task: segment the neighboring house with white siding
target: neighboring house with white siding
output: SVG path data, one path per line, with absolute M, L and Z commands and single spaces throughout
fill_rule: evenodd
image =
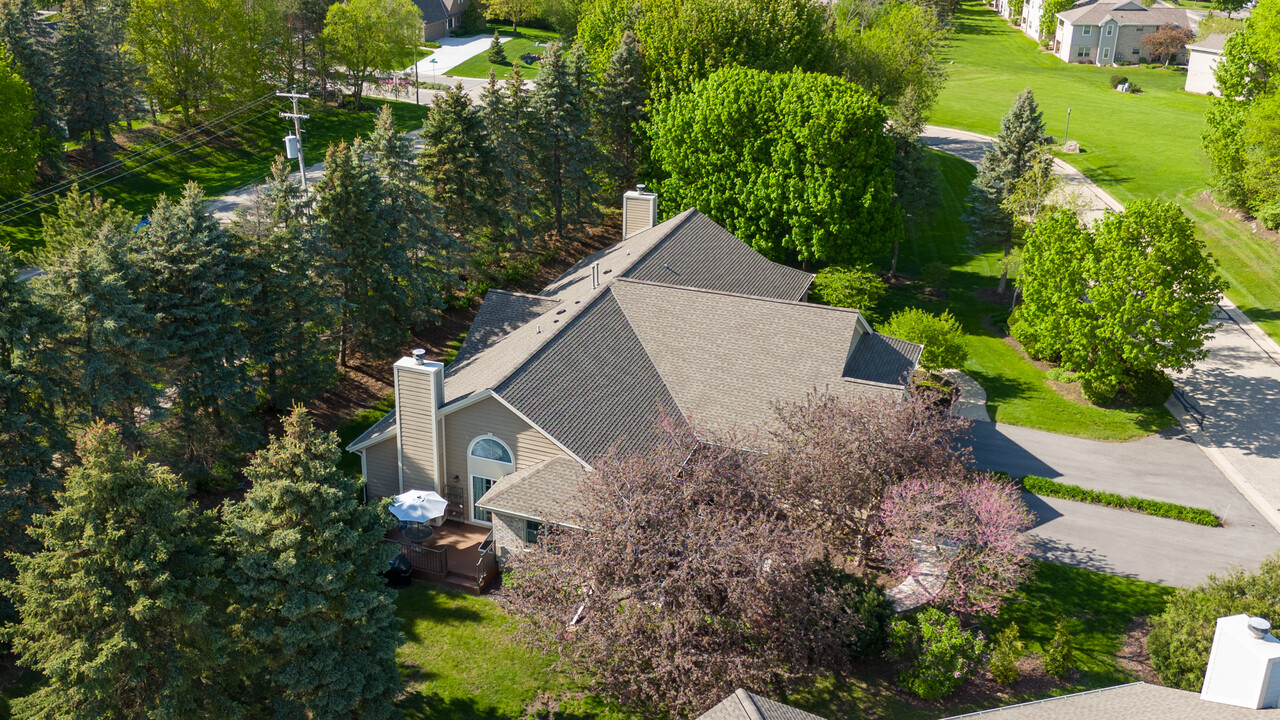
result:
M 437 491 L 449 501 L 448 521 L 492 529 L 492 544 L 501 558 L 529 547 L 543 523 L 574 524 L 578 491 L 593 462 L 605 452 L 641 453 L 655 444 L 658 417 L 691 418 L 716 433 L 772 421 L 775 401 L 799 400 L 815 388 L 845 397 L 881 393 L 902 394 L 919 358 L 922 346 L 875 333 L 861 312 L 804 303 L 813 275 L 768 260 L 710 219 L 692 208 L 655 226 L 657 199 L 653 194 L 632 191 L 624 198 L 624 240 L 579 262 L 537 295 L 490 290 L 456 358 L 447 367 L 418 357 L 398 360 L 394 366 L 396 408 L 347 447 L 361 455 L 368 496 L 386 498 L 412 489 Z
M 1193 29 L 1191 17 L 1185 9 L 1170 6 L 1158 2 L 1148 7 L 1137 0 L 1125 0 L 1120 2 L 1089 2 L 1057 14 L 1058 22 L 1052 48 L 1054 54 L 1065 62 L 1102 65 L 1138 63 L 1148 53 L 1142 44 L 1142 38 L 1168 23 L 1183 28 Z M 1186 61 L 1185 49 L 1172 60 L 1175 65 Z
M 1188 92 L 1206 95 L 1218 95 L 1215 71 L 1223 52 L 1228 34 L 1214 33 L 1203 39 L 1187 46 L 1188 60 L 1188 71 L 1184 89 Z

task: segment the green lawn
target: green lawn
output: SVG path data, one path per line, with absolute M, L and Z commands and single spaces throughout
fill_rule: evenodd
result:
M 448 75 L 452 76 L 487 79 L 491 69 L 496 70 L 498 77 L 503 79 L 509 76 L 513 63 L 526 79 L 535 78 L 538 72 L 538 66 L 525 63 L 519 59 L 521 55 L 532 53 L 541 56 L 546 48 L 535 44 L 559 39 L 559 35 L 551 31 L 526 28 L 521 28 L 516 36 L 502 45 L 507 58 L 507 64 L 495 65 L 489 62 L 487 56 L 487 48 L 449 71 Z M 511 27 L 490 24 L 489 29 L 490 36 L 495 28 L 504 36 L 511 36 Z
M 950 77 L 929 122 L 993 135 L 1016 94 L 1026 87 L 1034 89 L 1051 134 L 1061 138 L 1065 130 L 1067 108 L 1071 108 L 1070 138 L 1080 141 L 1084 153 L 1064 157 L 1122 202 L 1153 197 L 1177 201 L 1199 225 L 1206 243 L 1232 287 L 1226 294 L 1274 338 L 1280 341 L 1280 274 L 1272 271 L 1280 262 L 1274 242 L 1254 234 L 1246 224 L 1218 213 L 1198 199 L 1208 184 L 1208 167 L 1199 146 L 1208 98 L 1183 92 L 1184 72 L 1136 67 L 1106 68 L 1069 64 L 1037 49 L 1037 44 L 981 4 L 970 0 L 962 4 L 957 15 L 955 40 L 948 56 Z M 1145 90 L 1139 95 L 1127 95 L 1110 90 L 1108 80 L 1111 74 L 1123 74 Z
M 917 275 L 926 264 L 939 260 L 952 268 L 944 287 L 946 298 L 933 298 L 919 294 L 914 287 L 895 286 L 881 303 L 878 312 L 884 318 L 900 307 L 917 306 L 933 312 L 950 310 L 964 326 L 970 358 L 964 370 L 982 385 L 988 394 L 988 409 L 994 420 L 1074 436 L 1112 440 L 1125 440 L 1140 437 L 1174 425 L 1177 421 L 1163 408 L 1111 409 L 1079 404 L 1063 397 L 1046 383 L 1046 374 L 986 327 L 984 318 L 1006 309 L 978 298 L 973 292 L 982 288 L 994 288 L 999 274 L 999 249 L 984 249 L 974 253 L 968 249 L 968 229 L 961 219 L 969 186 L 976 172 L 971 164 L 950 155 L 935 153 L 943 178 L 939 191 L 939 207 L 932 221 L 910 233 L 900 252 L 898 272 Z
M 203 186 L 208 196 L 213 197 L 265 177 L 276 155 L 283 155 L 283 136 L 292 131 L 292 124 L 277 116 L 284 106 L 280 101 L 272 100 L 215 125 L 213 129 L 225 131 L 225 135 L 213 138 L 203 145 L 172 155 L 175 150 L 196 143 L 197 137 L 139 156 L 114 173 L 98 176 L 82 184 L 82 190 L 103 182 L 95 191 L 115 200 L 138 214 L 148 213 L 160 193 L 179 194 L 190 179 Z M 384 103 L 394 107 L 398 127 L 406 131 L 420 126 L 428 107 L 366 98 L 364 110 L 360 113 L 320 108 L 311 103 L 303 103 L 312 118 L 304 122 L 305 156 L 308 164 L 321 161 L 328 144 L 371 133 L 378 108 Z M 0 243 L 7 242 L 16 250 L 26 250 L 40 245 L 40 212 L 25 208 L 17 212 L 0 214 Z M 122 157 L 135 148 L 125 148 L 116 155 Z M 173 131 L 166 131 L 166 137 L 173 137 Z
M 408 720 L 450 720 L 524 717 L 524 708 L 538 697 L 562 700 L 577 697 L 581 689 L 553 667 L 554 659 L 530 650 L 519 640 L 516 623 L 491 601 L 417 584 L 400 594 L 397 614 L 404 619 L 407 641 L 398 654 L 409 692 L 401 704 Z M 999 616 L 982 624 L 988 634 L 1016 621 L 1030 652 L 1039 652 L 1052 636 L 1057 618 L 1066 617 L 1075 642 L 1074 662 L 1081 671 L 1061 693 L 1118 684 L 1130 680 L 1113 659 L 1133 618 L 1160 612 L 1171 588 L 1061 565 L 1041 564 L 1030 582 Z M 848 681 L 829 678 L 785 700 L 823 717 L 923 720 L 983 709 L 996 703 L 992 700 L 949 704 L 933 704 L 910 701 L 895 689 L 885 662 L 868 662 Z M 566 717 L 582 720 L 628 717 L 589 699 L 578 699 Z M 1005 702 L 1035 699 L 1021 695 Z

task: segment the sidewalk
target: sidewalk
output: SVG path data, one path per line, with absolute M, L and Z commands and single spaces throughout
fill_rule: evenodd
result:
M 1176 395 L 1166 405 L 1201 450 L 1270 525 L 1280 532 L 1280 347 L 1225 297 L 1220 303 L 1220 328 L 1205 345 L 1210 355 L 1191 370 L 1174 376 Z M 921 140 L 926 145 L 977 164 L 993 139 L 976 133 L 927 125 Z M 1066 178 L 1069 188 L 1084 200 L 1086 219 L 1093 220 L 1109 211 L 1123 211 L 1122 205 L 1072 166 L 1061 160 L 1055 160 L 1055 170 Z

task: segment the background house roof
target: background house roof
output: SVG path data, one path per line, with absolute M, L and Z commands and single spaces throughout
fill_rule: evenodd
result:
M 529 517 L 550 522 L 571 521 L 581 511 L 580 492 L 581 484 L 587 472 L 576 460 L 562 456 L 547 459 L 504 477 L 476 502 L 479 507 L 491 511 Z
M 696 720 L 823 720 L 823 718 L 749 692 L 743 689 L 739 689 Z
M 1214 54 L 1220 54 L 1224 50 L 1225 42 L 1229 35 L 1222 33 L 1214 33 L 1201 40 L 1188 45 L 1187 50 L 1196 50 L 1208 52 Z
M 424 24 L 428 25 L 445 20 L 449 17 L 461 11 L 463 3 L 459 2 L 448 2 L 444 0 L 414 0 L 415 4 L 422 13 Z
M 994 720 L 1202 720 L 1209 717 L 1218 720 L 1266 720 L 1270 718 L 1280 718 L 1280 710 L 1256 710 L 1203 701 L 1197 693 L 1138 682 L 1129 684 L 1057 697 L 1016 705 L 952 717 L 946 720 L 957 720 L 961 718 L 990 718 Z
M 1140 4 L 1127 0 L 1123 2 L 1099 2 L 1078 6 L 1057 14 L 1060 18 L 1074 25 L 1100 25 L 1108 19 L 1113 19 L 1123 25 L 1146 25 L 1157 26 L 1167 23 L 1173 23 L 1185 28 L 1190 26 L 1189 17 L 1185 9 L 1167 6 L 1159 6 L 1145 7 Z

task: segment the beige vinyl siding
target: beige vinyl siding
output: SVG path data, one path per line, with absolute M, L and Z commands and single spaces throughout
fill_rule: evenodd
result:
M 433 392 L 431 375 L 409 369 L 397 370 L 398 393 L 398 429 L 402 459 L 402 476 L 403 490 L 436 490 L 435 479 L 435 455 L 433 425 L 434 421 Z
M 364 463 L 367 487 L 369 497 L 392 497 L 399 494 L 399 478 L 397 445 L 395 436 L 364 448 Z
M 470 444 L 476 437 L 491 433 L 506 444 L 512 451 L 516 471 L 550 458 L 567 455 L 542 433 L 525 422 L 494 397 L 489 397 L 444 416 L 445 476 L 445 497 L 460 510 L 466 505 L 467 453 Z

